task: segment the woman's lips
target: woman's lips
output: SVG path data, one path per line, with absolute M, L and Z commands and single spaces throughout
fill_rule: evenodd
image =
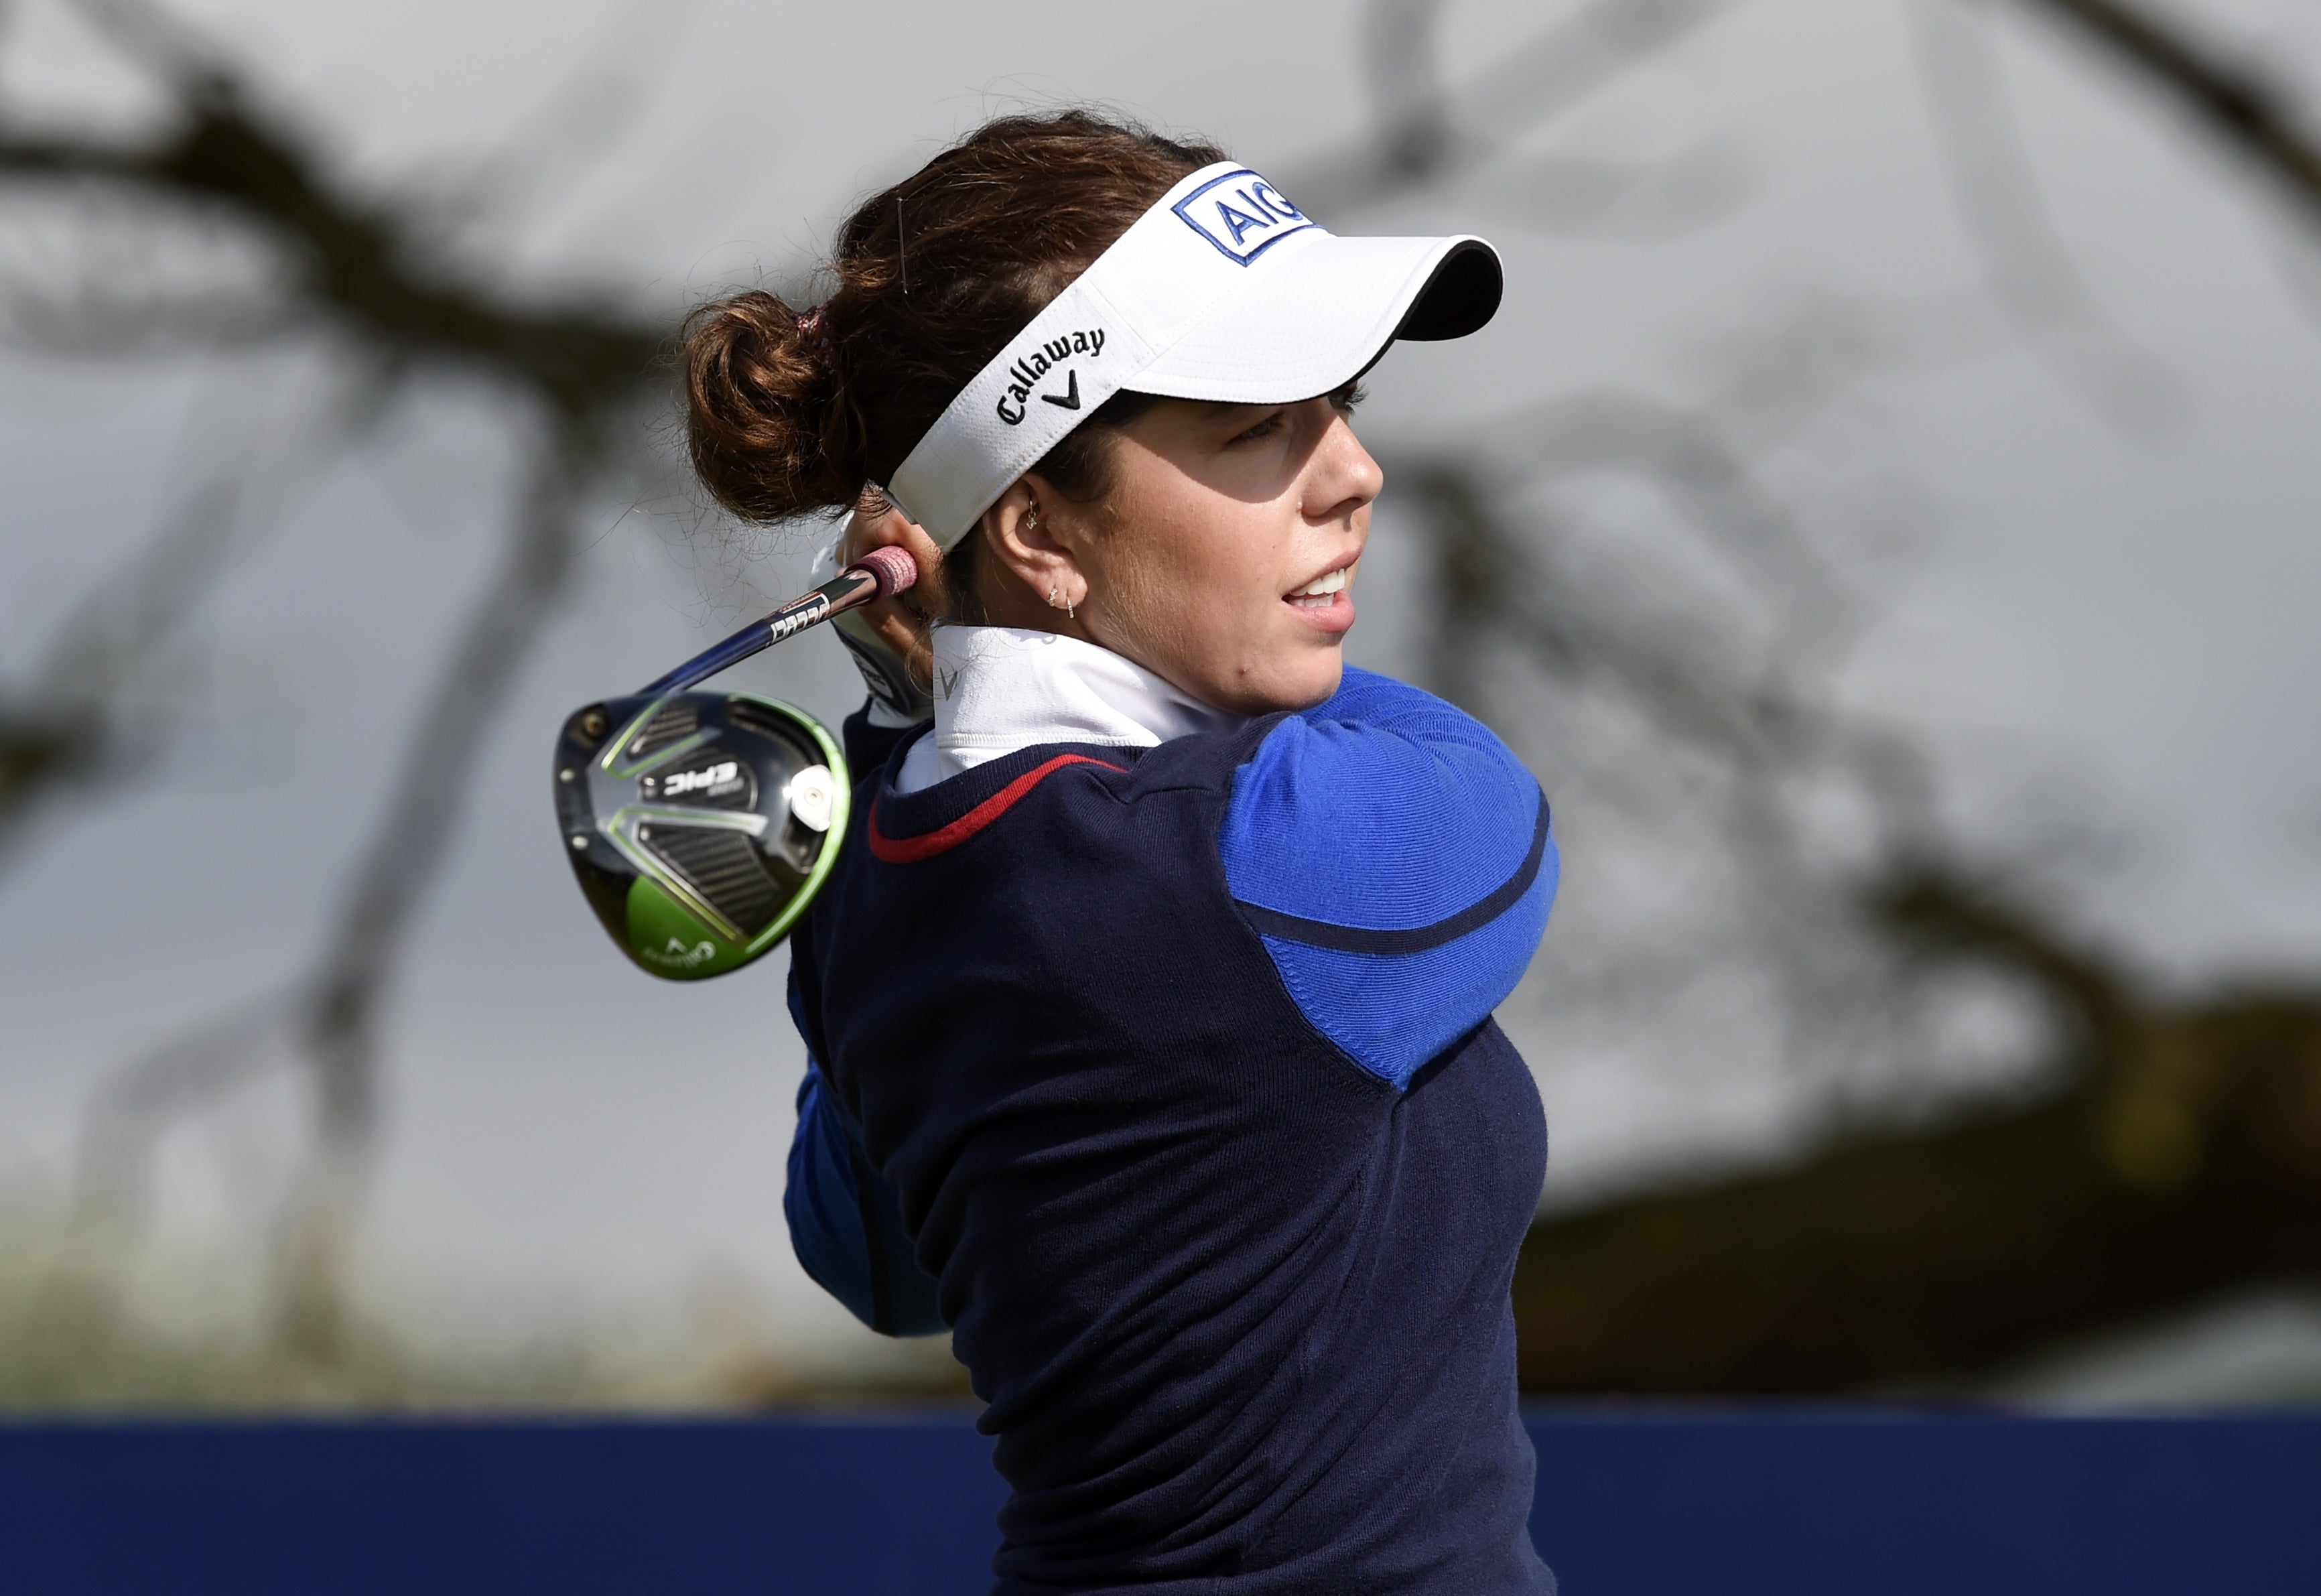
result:
M 1356 615 L 1350 589 L 1350 565 L 1329 571 L 1284 597 L 1284 602 L 1298 614 L 1299 618 L 1324 632 L 1342 634 L 1352 625 Z

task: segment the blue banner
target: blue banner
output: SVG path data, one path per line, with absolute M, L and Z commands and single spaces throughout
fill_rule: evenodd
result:
M 108 1596 L 114 1592 L 447 1596 L 456 1592 L 778 1592 L 785 1596 L 939 1596 L 983 1591 L 1001 1491 L 984 1440 L 963 1417 L 890 1421 L 60 1423 L 0 1426 L 0 1591 L 9 1596 Z M 1741 1412 L 1534 1415 L 1530 1423 L 1541 1461 L 1534 1532 L 1569 1596 L 1697 1596 L 1700 1591 L 1886 1596 L 2321 1591 L 2321 1417 L 2059 1420 L 1973 1415 Z

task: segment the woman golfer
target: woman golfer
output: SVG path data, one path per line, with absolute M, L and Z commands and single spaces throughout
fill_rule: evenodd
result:
M 883 1333 L 951 1333 L 1008 1484 L 997 1591 L 1499 1594 L 1554 1589 L 1526 1534 L 1534 1459 L 1517 1415 L 1510 1276 L 1544 1175 L 1543 1116 L 1529 1072 L 1491 1017 L 1534 951 L 1558 879 L 1546 803 L 1534 780 L 1484 726 L 1427 694 L 1341 663 L 1379 470 L 1350 426 L 1355 381 L 1397 338 L 1455 339 L 1488 322 L 1502 289 L 1497 257 L 1479 239 L 1338 238 L 1221 152 L 1076 113 L 991 123 L 855 213 L 838 235 L 833 296 L 804 313 L 752 292 L 700 312 L 687 347 L 693 458 L 714 493 L 753 520 L 855 506 L 849 547 L 902 544 L 923 573 L 914 592 L 868 609 L 851 636 L 875 700 L 845 728 L 859 781 L 842 864 L 794 935 L 790 1006 L 811 1054 L 785 1202 L 798 1255 L 815 1278 Z

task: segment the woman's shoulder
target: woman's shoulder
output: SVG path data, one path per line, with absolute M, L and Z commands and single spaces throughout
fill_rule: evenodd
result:
M 1365 1067 L 1400 1087 L 1445 1044 L 1484 1019 L 1518 982 L 1543 931 L 1560 873 L 1545 796 L 1528 771 L 1489 729 L 1443 700 L 1387 677 L 1351 670 L 1332 699 L 1269 727 L 1235 774 L 1215 843 L 1229 891 L 1311 1022 Z

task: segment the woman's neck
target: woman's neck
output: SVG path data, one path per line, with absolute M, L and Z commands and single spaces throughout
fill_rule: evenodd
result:
M 907 754 L 897 785 L 900 791 L 914 791 L 1024 747 L 1059 743 L 1147 748 L 1189 734 L 1238 728 L 1247 717 L 1197 700 L 1149 670 L 1089 642 L 1044 630 L 943 624 L 933 631 L 935 728 Z

